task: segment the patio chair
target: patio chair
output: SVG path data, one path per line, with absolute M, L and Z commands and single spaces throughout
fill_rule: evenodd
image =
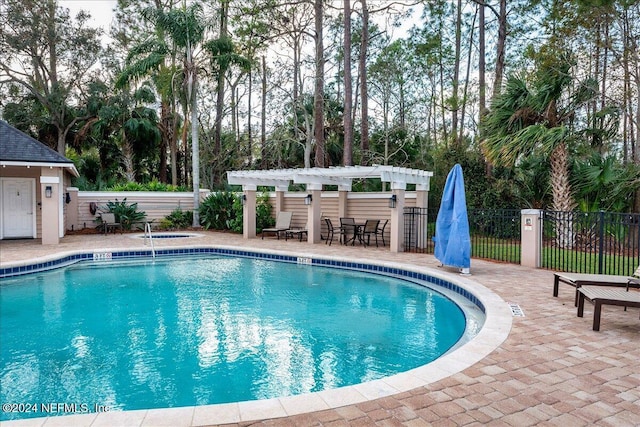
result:
M 389 221 L 388 219 L 383 222 L 381 227 L 379 223 L 376 231 L 376 238 L 378 235 L 381 236 L 383 246 L 386 246 L 384 235 L 385 231 L 385 229 Z
M 327 244 L 331 245 L 333 240 L 335 231 L 334 227 L 330 218 L 324 216 L 324 220 L 327 226 L 327 235 L 325 240 L 325 244 Z
M 293 212 L 281 211 L 277 213 L 275 226 L 271 228 L 266 228 L 262 229 L 262 239 L 264 239 L 265 232 L 270 233 L 275 233 L 278 239 L 280 239 L 280 233 L 285 232 L 290 229 L 292 216 Z
M 576 288 L 574 305 L 578 306 L 579 290 L 583 286 L 603 286 L 624 287 L 628 286 L 634 288 L 640 288 L 640 265 L 631 276 L 595 274 L 571 273 L 559 272 L 554 274 L 554 279 L 553 296 L 558 297 L 559 282 L 568 284 Z
M 349 241 L 355 241 L 356 237 L 356 226 L 355 219 L 350 217 L 340 217 L 340 242 L 346 245 Z M 352 237 L 350 240 L 348 237 L 350 234 Z
M 378 237 L 377 231 L 380 220 L 367 219 L 364 225 L 360 231 L 360 235 L 359 237 L 361 241 L 366 245 L 364 246 L 369 246 L 370 244 L 371 235 L 375 235 L 376 247 L 378 247 Z M 366 242 L 364 241 L 366 237 Z
M 111 230 L 115 233 L 116 228 L 119 228 L 121 233 L 122 233 L 123 228 L 121 223 L 117 222 L 116 223 L 115 214 L 111 213 L 101 213 L 102 227 L 103 233 L 106 234 Z

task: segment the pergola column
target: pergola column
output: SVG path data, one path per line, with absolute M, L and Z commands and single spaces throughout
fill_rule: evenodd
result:
M 348 194 L 352 189 L 351 185 L 338 185 L 338 219 L 343 217 L 347 217 L 348 207 Z
M 403 214 L 405 202 L 405 195 L 406 183 L 402 183 L 392 182 L 392 195 L 394 195 L 396 199 L 396 204 L 395 208 L 391 208 L 390 221 L 390 251 L 395 253 L 403 251 L 404 233 L 404 221 Z
M 256 238 L 256 195 L 257 185 L 243 185 L 243 193 L 242 197 L 243 209 L 243 238 L 247 239 Z
M 276 185 L 275 188 L 275 211 L 276 213 L 284 210 L 284 195 L 287 190 L 288 192 L 288 186 L 284 186 Z
M 427 221 L 428 217 L 427 213 L 428 203 L 428 196 L 429 184 L 416 184 L 416 208 L 421 208 L 422 211 L 420 217 L 425 220 L 415 221 L 413 225 L 416 228 L 412 231 L 416 237 L 415 243 L 418 248 L 425 249 L 428 245 L 429 241 L 428 237 L 428 225 Z M 414 245 L 414 242 L 410 243 Z
M 311 202 L 308 206 L 308 218 L 307 222 L 308 242 L 312 244 L 321 242 L 321 196 L 322 184 L 307 184 L 307 190 L 311 196 Z

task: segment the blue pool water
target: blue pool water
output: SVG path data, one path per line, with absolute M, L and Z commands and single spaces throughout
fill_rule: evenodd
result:
M 435 291 L 409 282 L 385 276 L 331 268 L 225 256 L 200 258 L 167 258 L 154 261 L 84 264 L 0 281 L 0 401 L 4 403 L 63 403 L 91 411 L 97 406 L 115 410 L 187 406 L 269 398 L 311 392 L 359 383 L 398 373 L 430 362 L 449 350 L 464 335 L 465 315 L 455 303 Z M 2 411 L 0 420 L 56 415 L 48 406 L 49 413 Z

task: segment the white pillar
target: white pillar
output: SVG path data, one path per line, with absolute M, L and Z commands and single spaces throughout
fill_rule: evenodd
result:
M 276 186 L 275 190 L 275 212 L 277 216 L 277 213 L 284 210 L 284 194 L 288 189 L 288 187 L 278 186 Z
M 541 219 L 542 211 L 537 209 L 526 209 L 521 211 L 521 265 L 529 267 L 539 268 L 541 264 L 542 236 L 542 223 Z
M 243 238 L 247 239 L 256 238 L 256 193 L 257 185 L 244 185 L 243 188 Z
M 396 205 L 394 208 L 390 208 L 391 212 L 390 217 L 390 252 L 402 252 L 404 249 L 404 221 L 403 214 L 405 202 L 405 194 L 406 184 L 402 183 L 392 182 L 392 195 L 395 195 L 396 199 Z
M 308 242 L 312 244 L 321 242 L 321 194 L 322 184 L 307 184 L 307 190 L 311 196 L 311 203 L 308 207 L 307 222 Z
M 59 233 L 60 223 L 62 219 L 60 214 L 62 197 L 61 184 L 57 171 L 49 168 L 43 167 L 41 171 L 40 181 L 41 197 L 41 230 L 42 244 L 59 244 Z

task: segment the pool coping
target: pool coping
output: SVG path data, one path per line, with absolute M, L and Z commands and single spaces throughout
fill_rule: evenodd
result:
M 381 266 L 385 269 L 413 272 L 452 283 L 467 291 L 479 301 L 484 309 L 485 321 L 478 334 L 468 342 L 425 365 L 391 376 L 355 385 L 305 394 L 268 399 L 209 405 L 110 412 L 32 418 L 0 422 L 1 426 L 91 426 L 128 425 L 151 426 L 165 425 L 176 426 L 194 426 L 235 423 L 290 416 L 330 409 L 374 400 L 425 386 L 462 371 L 486 357 L 505 341 L 511 330 L 513 315 L 507 303 L 496 294 L 470 277 L 410 264 L 357 258 L 346 261 L 341 257 L 285 251 L 220 245 L 190 245 L 167 248 L 168 252 L 191 251 L 195 248 L 217 249 L 231 253 L 265 254 L 270 256 L 329 261 L 318 265 L 331 266 L 331 262 Z M 82 257 L 66 262 L 59 262 L 54 267 L 67 265 L 84 260 L 96 259 L 95 253 L 102 254 L 128 252 L 149 254 L 150 248 L 107 248 L 96 251 L 78 250 L 63 252 L 44 257 L 4 264 L 2 270 L 36 264 L 48 265 L 43 269 L 54 268 L 49 264 L 66 258 L 93 253 L 93 257 Z M 386 274 L 393 274 L 388 271 L 364 270 Z M 112 258 L 105 255 L 104 260 Z

